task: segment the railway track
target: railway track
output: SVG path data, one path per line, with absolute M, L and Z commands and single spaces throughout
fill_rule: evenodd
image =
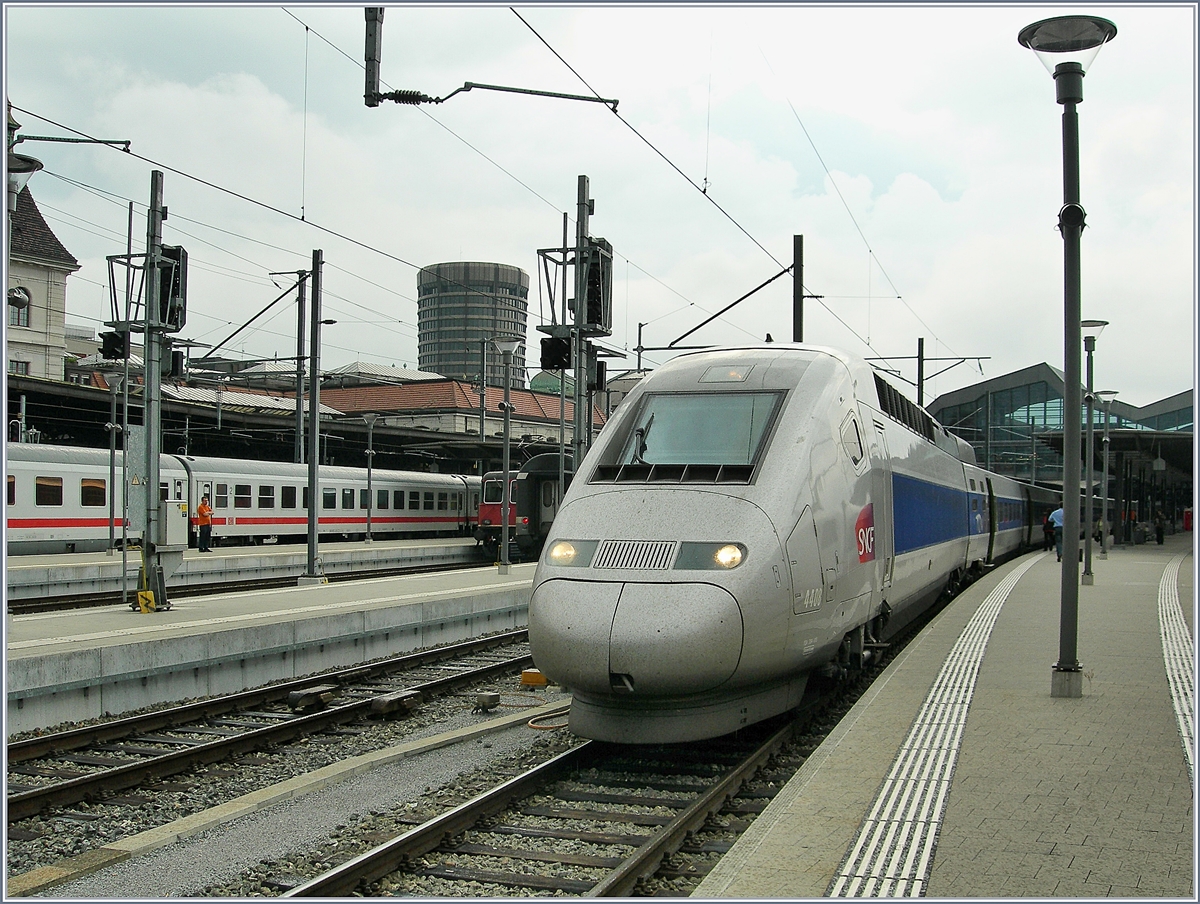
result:
M 499 675 L 516 673 L 531 664 L 525 631 L 519 630 L 405 655 L 267 687 L 52 734 L 30 737 L 7 745 L 7 818 L 10 824 L 49 810 L 103 797 L 191 769 L 323 731 L 330 731 L 363 718 L 399 715 L 418 707 L 422 699 Z
M 758 725 L 735 736 L 704 744 L 625 747 L 588 741 L 312 879 L 284 891 L 285 897 L 488 894 L 478 888 L 501 887 L 514 896 L 551 893 L 593 896 L 628 896 L 669 861 L 707 821 L 721 814 L 738 817 L 760 813 L 782 781 L 747 793 L 745 788 L 808 717 L 806 713 Z M 554 841 L 573 841 L 573 850 L 559 850 Z M 444 891 L 432 890 L 430 879 L 446 883 Z M 722 854 L 721 844 L 711 850 Z
M 123 602 L 120 590 L 93 594 L 75 594 L 59 597 L 45 597 L 34 599 L 10 600 L 7 604 L 8 613 L 15 615 L 43 613 L 71 609 L 115 605 Z M 218 582 L 209 584 L 172 587 L 168 588 L 170 599 L 218 594 L 228 594 L 296 586 L 297 578 L 293 576 Z M 412 566 L 329 574 L 326 579 L 331 583 L 419 574 L 427 574 L 478 567 L 478 563 L 448 563 L 434 565 Z M 131 585 L 125 600 L 127 604 L 136 597 L 136 587 Z

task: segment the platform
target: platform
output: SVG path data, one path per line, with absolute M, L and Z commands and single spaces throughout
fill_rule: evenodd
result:
M 121 551 L 39 555 L 10 556 L 5 563 L 8 600 L 19 600 L 121 591 L 123 565 L 130 594 L 136 592 L 141 559 L 139 549 L 130 549 L 123 560 Z M 474 540 L 463 538 L 425 538 L 361 542 L 321 542 L 318 547 L 319 568 L 325 575 L 334 576 L 365 570 L 380 570 L 437 566 L 482 564 L 483 556 Z M 167 589 L 266 579 L 297 578 L 307 570 L 308 550 L 306 544 L 267 544 L 256 546 L 215 547 L 209 554 L 188 548 L 178 569 L 167 578 Z
M 507 575 L 492 566 L 428 574 L 180 599 L 167 611 L 141 613 L 121 605 L 7 617 L 7 730 L 11 733 L 123 712 L 150 705 L 236 691 L 435 645 L 525 626 L 535 565 L 513 565 Z
M 1032 553 L 998 568 L 957 598 L 892 664 L 692 895 L 699 898 L 925 897 L 1195 897 L 1194 820 L 1194 687 L 1195 661 L 1192 533 L 1169 536 L 1165 544 L 1120 547 L 1093 561 L 1094 585 L 1080 587 L 1078 651 L 1084 678 L 1081 698 L 1051 698 L 1051 668 L 1058 658 L 1061 567 L 1050 553 Z

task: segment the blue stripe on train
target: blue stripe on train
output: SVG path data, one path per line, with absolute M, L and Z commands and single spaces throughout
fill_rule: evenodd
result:
M 935 484 L 906 475 L 893 473 L 894 544 L 896 555 L 937 544 L 987 532 L 988 526 L 985 514 L 986 496 L 956 488 Z M 1021 527 L 1023 506 L 1020 500 L 999 499 L 995 502 L 1002 507 L 997 514 L 998 532 Z M 979 507 L 974 517 L 969 511 L 971 498 L 979 501 Z
M 965 537 L 967 533 L 967 493 L 961 489 L 939 485 L 893 472 L 894 549 L 897 555 L 925 547 Z

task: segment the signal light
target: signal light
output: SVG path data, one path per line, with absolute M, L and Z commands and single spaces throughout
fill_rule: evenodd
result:
M 571 342 L 569 338 L 559 338 L 550 337 L 541 339 L 541 356 L 540 361 L 542 370 L 563 370 L 571 367 Z
M 100 351 L 102 357 L 111 360 L 128 358 L 130 354 L 130 334 L 126 331 L 101 332 L 99 337 L 102 343 Z

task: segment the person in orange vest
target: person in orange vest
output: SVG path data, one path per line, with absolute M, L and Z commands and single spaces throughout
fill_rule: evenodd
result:
M 198 548 L 199 552 L 209 552 L 211 539 L 213 510 L 209 503 L 209 496 L 203 495 L 197 510 L 197 522 L 199 531 Z

